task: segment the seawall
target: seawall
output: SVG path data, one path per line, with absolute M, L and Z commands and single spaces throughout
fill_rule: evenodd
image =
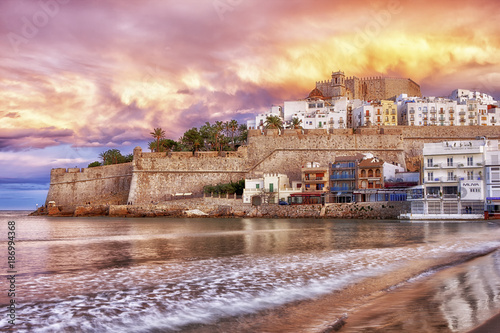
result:
M 73 210 L 61 207 L 54 207 L 47 215 L 54 216 L 99 216 L 122 217 L 228 217 L 291 218 L 317 218 L 370 219 L 397 219 L 400 213 L 409 211 L 410 206 L 408 202 L 377 202 L 321 205 L 263 205 L 258 207 L 243 203 L 241 199 L 225 199 L 208 197 L 203 198 L 175 200 L 155 205 L 150 204 L 138 205 L 92 205 L 76 206 Z M 202 211 L 202 215 L 188 213 L 192 210 Z

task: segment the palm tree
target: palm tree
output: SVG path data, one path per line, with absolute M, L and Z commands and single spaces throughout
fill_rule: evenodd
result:
M 275 115 L 270 115 L 266 117 L 265 125 L 266 129 L 277 129 L 281 130 L 283 127 L 283 123 L 280 117 L 279 117 Z
M 156 148 L 157 144 L 155 141 L 152 141 L 148 143 L 148 147 L 152 153 L 153 152 L 154 152 Z
M 150 133 L 153 137 L 153 138 L 157 140 L 157 143 L 156 152 L 159 152 L 160 144 L 160 140 L 164 138 L 165 138 L 165 131 L 160 128 L 154 128 L 154 131 Z
M 231 139 L 231 146 L 234 151 L 235 147 L 235 141 L 234 136 L 238 129 L 238 122 L 234 119 L 230 121 L 226 121 L 224 124 L 224 127 L 226 131 L 227 134 L 230 135 Z
M 216 121 L 215 125 L 214 123 L 215 140 L 216 150 L 219 145 L 219 139 L 222 134 L 222 132 L 224 128 L 223 122 L 221 121 Z M 221 148 L 221 147 L 219 147 L 219 151 L 223 150 Z
M 290 129 L 299 129 L 303 127 L 301 126 L 302 120 L 298 118 L 292 118 L 292 120 L 289 126 Z

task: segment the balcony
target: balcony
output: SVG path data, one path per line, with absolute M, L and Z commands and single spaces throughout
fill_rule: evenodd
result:
M 454 116 L 450 115 L 449 119 L 451 120 L 449 121 L 453 121 L 455 119 Z
M 326 181 L 329 180 L 325 177 L 305 177 L 303 180 L 303 182 L 311 184 L 322 183 L 328 182 Z
M 330 178 L 330 180 L 347 179 L 353 180 L 355 179 L 355 175 L 331 175 Z
M 330 187 L 330 191 L 333 192 L 343 192 L 352 191 L 356 189 L 353 187 Z
M 477 117 L 474 115 L 469 115 L 468 118 L 470 119 L 474 119 Z
M 427 108 L 426 110 L 425 108 L 422 112 L 422 113 L 427 114 L 428 112 Z
M 430 113 L 431 113 L 435 114 L 436 112 L 437 111 L 433 108 L 434 109 L 431 109 Z
M 450 163 L 446 162 L 448 163 L 442 163 L 442 168 L 456 168 L 460 166 L 464 166 L 463 165 L 462 163 Z
M 355 168 L 355 163 L 351 162 L 352 163 L 340 163 L 332 164 L 332 169 L 344 169 L 351 168 L 349 169 Z
M 444 115 L 445 113 L 445 111 L 441 109 L 439 112 L 439 114 L 440 114 Z
M 428 163 L 425 168 L 426 169 L 436 169 L 441 167 L 442 163 L 436 163 L 429 165 Z
M 391 115 L 395 115 L 398 113 L 394 110 L 392 110 L 391 113 Z
M 431 117 L 430 120 L 431 121 L 433 122 L 437 120 L 436 119 L 435 117 Z
M 465 123 L 466 121 L 466 119 L 462 118 L 460 118 L 460 122 L 462 123 Z
M 496 119 L 492 118 L 490 121 L 490 123 L 494 123 L 493 124 L 497 122 Z
M 455 112 L 454 109 L 450 109 L 449 112 L 451 114 L 453 114 Z
M 459 114 L 461 116 L 465 116 L 466 114 L 466 112 L 462 111 L 460 111 Z
M 414 114 L 415 112 L 416 111 L 412 109 L 408 112 L 411 114 Z

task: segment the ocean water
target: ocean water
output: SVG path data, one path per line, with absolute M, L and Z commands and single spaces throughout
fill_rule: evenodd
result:
M 26 213 L 2 211 L 0 216 L 2 252 L 7 249 L 7 221 L 16 221 L 16 325 L 8 324 L 7 259 L 0 259 L 0 331 L 12 329 L 16 332 L 322 332 L 341 317 L 347 318 L 340 332 L 466 332 L 500 311 L 500 227 L 494 223 L 402 223 L 395 221 L 330 220 L 316 219 L 256 219 L 76 218 L 27 217 Z

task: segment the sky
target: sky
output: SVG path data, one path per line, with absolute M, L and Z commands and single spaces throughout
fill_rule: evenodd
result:
M 327 80 L 333 71 L 343 70 L 347 76 L 369 77 L 374 76 L 408 77 L 419 83 L 424 96 L 448 96 L 454 88 L 476 89 L 500 99 L 500 6 L 497 0 L 412 1 L 257 0 L 0 0 L 0 209 L 32 209 L 45 202 L 52 167 L 85 167 L 107 149 L 117 148 L 124 154 L 130 153 L 137 144 L 146 150 L 152 128 L 163 127 L 167 137 L 176 140 L 188 129 L 209 122 L 235 119 L 242 122 L 284 101 L 305 98 L 317 80 Z

